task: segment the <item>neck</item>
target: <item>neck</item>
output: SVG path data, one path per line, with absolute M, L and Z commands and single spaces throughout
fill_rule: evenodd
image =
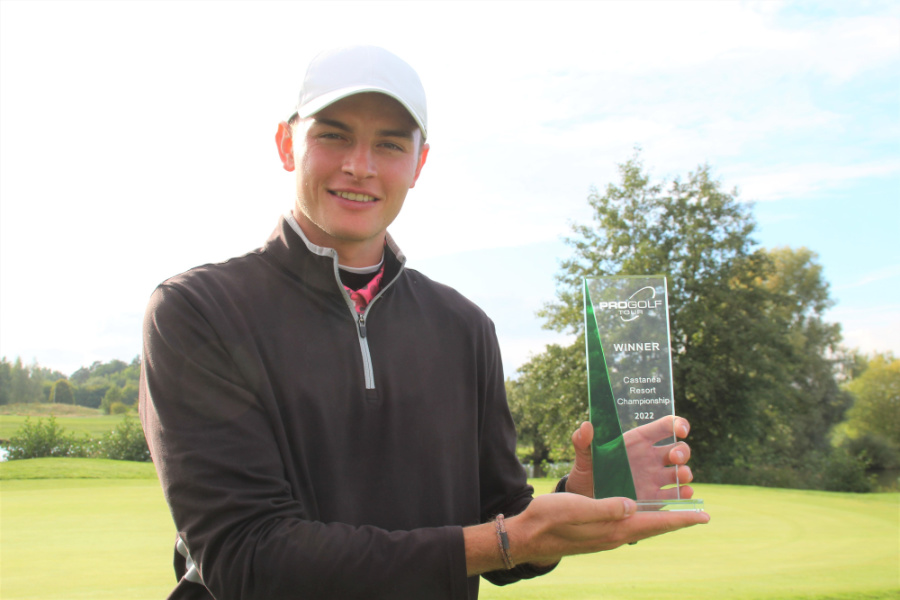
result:
M 383 259 L 384 247 L 384 237 L 378 240 L 373 240 L 369 247 L 363 248 L 356 244 L 352 244 L 332 243 L 331 247 L 337 251 L 338 255 L 338 262 L 341 267 L 358 268 L 365 268 L 379 265 Z
M 338 255 L 338 262 L 341 267 L 364 268 L 380 264 L 383 259 L 386 232 L 382 231 L 378 236 L 364 240 L 342 240 L 333 238 L 324 232 L 307 218 L 304 214 L 295 207 L 292 212 L 294 219 L 308 240 L 318 246 L 335 250 Z

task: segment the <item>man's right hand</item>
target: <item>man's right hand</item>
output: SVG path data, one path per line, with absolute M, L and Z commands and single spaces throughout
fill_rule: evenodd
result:
M 510 553 L 515 563 L 530 563 L 538 565 L 549 565 L 559 561 L 564 556 L 590 553 L 613 549 L 622 545 L 709 521 L 709 515 L 703 512 L 673 511 L 637 512 L 634 500 L 619 497 L 596 500 L 572 493 L 538 495 L 520 515 L 505 519 L 510 540 Z

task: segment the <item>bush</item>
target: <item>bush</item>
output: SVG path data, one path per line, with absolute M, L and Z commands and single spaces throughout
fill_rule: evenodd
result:
M 50 394 L 50 402 L 61 404 L 75 404 L 75 402 L 72 387 L 66 379 L 60 379 L 53 383 Z
M 54 416 L 50 416 L 47 422 L 39 418 L 36 422 L 32 422 L 30 418 L 26 418 L 22 427 L 12 436 L 7 445 L 8 453 L 8 460 L 51 457 L 83 456 L 81 445 L 71 434 L 67 434 L 62 427 L 57 424 Z
M 129 408 L 124 403 L 116 401 L 111 403 L 108 408 L 108 414 L 113 415 L 120 414 L 124 414 L 128 412 Z
M 799 465 L 777 460 L 753 462 L 745 461 L 739 465 L 724 466 L 703 470 L 699 475 L 695 472 L 698 481 L 727 484 L 796 489 L 810 489 L 831 491 L 865 493 L 873 491 L 875 487 L 874 478 L 867 474 L 867 462 L 851 454 L 843 447 L 831 448 L 827 453 L 811 452 L 804 456 Z
M 104 436 L 101 443 L 103 453 L 108 459 L 148 462 L 151 460 L 148 446 L 143 432 L 140 423 L 127 415 L 123 420 L 121 425 Z
M 91 386 L 82 386 L 78 385 L 74 387 L 74 395 L 76 404 L 92 408 L 100 408 L 104 397 L 108 389 L 109 385 Z
M 836 448 L 824 459 L 821 473 L 822 489 L 829 491 L 865 493 L 873 491 L 874 487 L 874 480 L 866 474 L 866 463 L 853 456 L 843 448 Z
M 882 471 L 900 468 L 900 452 L 886 437 L 871 432 L 867 432 L 859 437 L 846 439 L 841 445 L 848 453 L 867 465 L 867 471 Z
M 761 462 L 757 464 L 745 464 L 728 466 L 708 467 L 700 471 L 694 471 L 696 481 L 720 484 L 739 485 L 749 485 L 763 487 L 803 489 L 808 487 L 796 470 L 789 466 Z
M 121 388 L 114 384 L 107 389 L 100 406 L 105 414 L 112 414 L 112 404 L 122 404 L 122 395 Z
M 151 461 L 148 447 L 140 423 L 127 415 L 120 425 L 99 439 L 94 439 L 87 436 L 78 440 L 56 423 L 55 417 L 51 416 L 46 424 L 42 418 L 33 423 L 29 417 L 7 444 L 8 460 L 50 457 L 105 458 L 116 460 L 138 461 L 147 462 Z

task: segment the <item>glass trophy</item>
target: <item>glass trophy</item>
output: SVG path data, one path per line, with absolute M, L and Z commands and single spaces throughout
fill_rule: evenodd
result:
M 584 279 L 584 307 L 590 417 L 594 430 L 592 447 L 594 490 L 594 498 L 629 497 L 635 500 L 640 511 L 665 510 L 703 510 L 703 500 L 682 497 L 682 489 L 674 467 L 663 465 L 664 447 L 676 443 L 666 277 L 662 276 L 615 276 Z M 659 485 L 660 480 L 673 479 L 668 485 Z M 667 479 L 662 469 L 673 469 Z

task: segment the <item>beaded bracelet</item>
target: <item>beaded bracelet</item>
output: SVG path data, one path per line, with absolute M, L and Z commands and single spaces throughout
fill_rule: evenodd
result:
M 505 527 L 504 516 L 501 514 L 497 514 L 495 521 L 495 527 L 498 539 L 501 555 L 506 569 L 511 569 L 515 567 L 515 563 L 512 559 L 510 552 L 508 535 Z

